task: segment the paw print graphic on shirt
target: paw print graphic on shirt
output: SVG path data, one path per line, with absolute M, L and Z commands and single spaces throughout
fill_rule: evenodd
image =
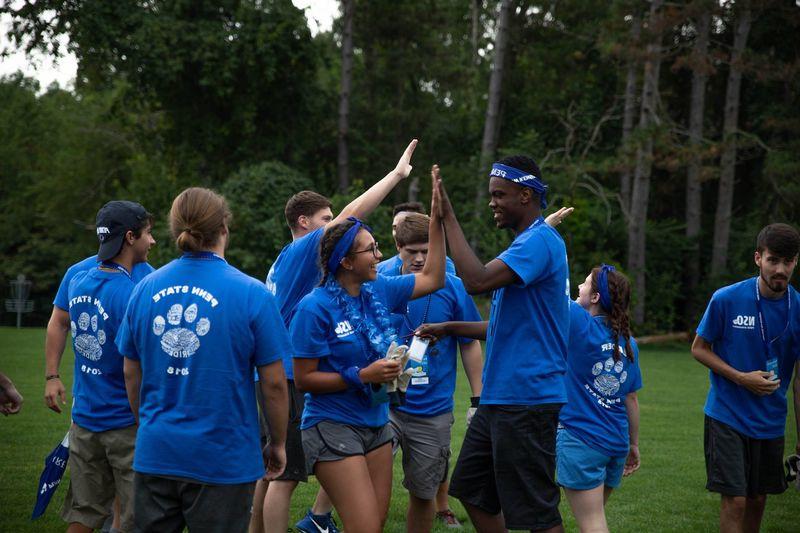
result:
M 90 360 L 97 361 L 102 357 L 102 347 L 106 341 L 106 335 L 103 329 L 99 328 L 98 319 L 97 315 L 90 316 L 86 311 L 79 315 L 77 323 L 71 321 L 71 330 L 74 341 L 74 347 L 76 352 Z
M 595 377 L 594 382 L 594 386 L 596 390 L 605 396 L 611 396 L 615 394 L 619 391 L 620 387 L 627 379 L 627 371 L 623 371 L 624 365 L 622 359 L 615 362 L 613 357 L 609 357 L 605 362 L 596 362 L 592 369 L 592 373 Z
M 163 351 L 172 357 L 179 358 L 187 358 L 193 355 L 200 347 L 200 337 L 204 336 L 209 332 L 211 324 L 209 319 L 204 317 L 197 319 L 198 309 L 196 304 L 191 304 L 184 309 L 181 304 L 173 304 L 166 314 L 166 319 L 160 315 L 156 316 L 153 321 L 153 332 L 156 336 L 161 337 L 161 346 Z

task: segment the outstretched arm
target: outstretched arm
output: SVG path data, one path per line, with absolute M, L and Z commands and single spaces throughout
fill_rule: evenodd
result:
M 488 321 L 473 322 L 453 321 L 448 322 L 425 324 L 421 325 L 415 332 L 415 336 L 431 338 L 434 342 L 446 336 L 455 336 L 480 340 L 485 340 L 488 327 Z
M 439 167 L 435 165 L 432 171 L 439 190 L 440 202 L 440 211 L 443 221 L 451 256 L 468 293 L 473 294 L 483 293 L 501 287 L 515 283 L 518 279 L 515 273 L 502 261 L 495 259 L 484 265 L 468 244 L 448 197 L 443 183 L 439 175 Z
M 411 159 L 418 142 L 415 138 L 410 143 L 398 162 L 395 168 L 379 181 L 345 207 L 330 224 L 335 224 L 343 221 L 348 217 L 353 216 L 362 219 L 368 217 L 374 210 L 394 188 L 398 184 L 409 175 L 412 169 L 411 163 Z

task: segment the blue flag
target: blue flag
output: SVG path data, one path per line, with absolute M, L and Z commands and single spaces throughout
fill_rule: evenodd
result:
M 39 480 L 37 492 L 37 500 L 31 518 L 33 520 L 39 518 L 45 511 L 53 495 L 56 491 L 60 483 L 66 468 L 69 456 L 69 433 L 67 433 L 64 438 L 45 459 L 45 466 Z

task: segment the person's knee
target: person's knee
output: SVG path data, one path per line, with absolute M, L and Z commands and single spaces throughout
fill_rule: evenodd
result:
M 269 483 L 267 490 L 267 499 L 276 498 L 291 498 L 292 495 L 298 484 L 298 481 L 276 480 Z
M 745 503 L 747 509 L 762 509 L 766 506 L 767 495 L 764 494 L 746 498 L 746 505 Z
M 740 496 L 727 496 L 723 495 L 721 509 L 723 513 L 733 516 L 742 517 L 745 511 L 747 503 L 747 498 Z

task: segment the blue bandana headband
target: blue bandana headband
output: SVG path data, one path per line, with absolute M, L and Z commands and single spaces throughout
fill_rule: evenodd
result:
M 547 208 L 546 195 L 548 186 L 542 182 L 541 178 L 512 167 L 499 163 L 493 163 L 489 176 L 492 177 L 498 177 L 532 189 L 540 195 L 540 205 L 541 209 Z
M 602 308 L 608 311 L 612 311 L 612 298 L 608 286 L 608 273 L 616 271 L 614 266 L 603 264 L 600 269 L 597 276 L 598 291 L 600 298 L 600 304 Z
M 327 267 L 328 271 L 331 275 L 335 275 L 339 268 L 341 262 L 347 255 L 361 227 L 372 234 L 371 228 L 356 217 L 348 217 L 347 220 L 355 223 L 350 229 L 349 228 L 336 245 L 327 263 Z

